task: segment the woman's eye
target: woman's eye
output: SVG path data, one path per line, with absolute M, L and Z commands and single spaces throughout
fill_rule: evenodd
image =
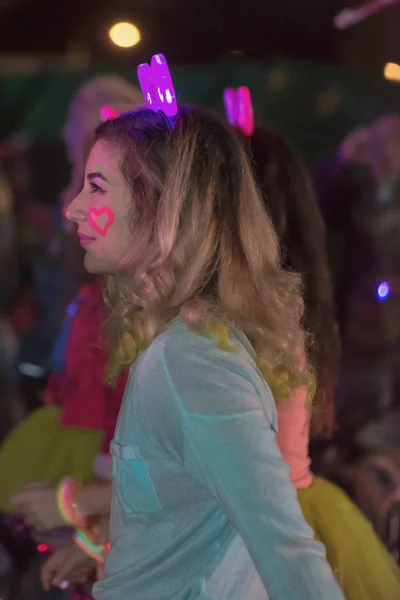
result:
M 98 185 L 93 182 L 90 182 L 90 193 L 104 193 L 104 190 L 99 187 Z
M 394 487 L 394 482 L 392 477 L 391 474 L 384 470 L 383 469 L 375 468 L 376 469 L 372 469 L 372 473 L 375 479 L 379 486 L 388 489 L 392 489 L 390 488 Z

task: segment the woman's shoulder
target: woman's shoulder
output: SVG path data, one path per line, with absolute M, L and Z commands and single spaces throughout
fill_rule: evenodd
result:
M 233 396 L 238 396 L 238 402 L 242 404 L 242 399 L 254 397 L 254 403 L 265 407 L 274 404 L 271 393 L 257 366 L 249 347 L 244 344 L 241 337 L 232 332 L 232 344 L 229 350 L 220 349 L 216 340 L 212 337 L 201 335 L 180 320 L 175 320 L 168 329 L 155 339 L 151 345 L 141 356 L 135 371 L 135 376 L 145 383 L 147 390 L 155 385 L 155 393 L 161 385 L 165 391 L 169 389 L 177 395 L 187 396 L 188 391 L 194 399 L 197 393 L 202 396 L 206 395 L 214 399 L 218 396 L 225 399 L 223 405 L 229 399 L 233 402 Z
M 221 348 L 216 337 L 198 333 L 180 319 L 175 319 L 169 327 L 156 338 L 142 356 L 141 365 L 147 365 L 151 363 L 162 364 L 168 369 L 172 368 L 177 362 L 181 368 L 185 365 L 200 366 L 224 365 L 227 370 L 238 368 L 248 371 L 253 371 L 257 368 L 253 356 L 244 346 L 241 340 L 233 332 L 230 338 L 230 346 L 229 350 Z

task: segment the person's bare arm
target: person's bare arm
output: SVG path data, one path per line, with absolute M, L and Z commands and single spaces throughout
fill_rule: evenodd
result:
M 81 512 L 88 516 L 101 515 L 109 515 L 111 503 L 111 499 L 112 487 L 111 483 L 95 483 L 93 484 L 88 484 L 82 487 L 78 492 L 75 500 Z

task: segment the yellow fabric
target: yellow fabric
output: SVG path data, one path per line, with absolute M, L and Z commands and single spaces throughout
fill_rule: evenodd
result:
M 37 410 L 13 429 L 0 446 L 0 512 L 7 513 L 14 513 L 16 509 L 9 502 L 10 495 L 18 490 L 26 483 L 42 481 L 52 483 L 57 483 L 64 477 L 68 475 L 81 477 L 85 482 L 93 479 L 93 466 L 95 458 L 100 449 L 104 433 L 96 430 L 61 427 L 59 423 L 61 411 L 59 407 L 47 406 Z
M 357 507 L 342 490 L 328 481 L 316 477 L 313 484 L 308 489 L 298 490 L 298 496 L 305 518 L 314 531 L 315 537 L 325 545 L 329 562 L 332 567 L 343 590 L 347 600 L 400 600 L 400 569 L 378 537 L 370 524 Z

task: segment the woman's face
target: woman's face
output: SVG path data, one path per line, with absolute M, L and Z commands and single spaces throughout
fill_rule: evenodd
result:
M 384 455 L 385 454 L 368 455 L 357 464 L 346 468 L 346 474 L 353 489 L 354 499 L 356 503 L 372 523 L 377 530 L 380 530 L 380 524 L 387 510 L 391 505 L 391 500 L 400 488 L 400 457 L 398 451 L 393 453 Z
M 85 251 L 84 265 L 87 271 L 94 274 L 107 274 L 117 272 L 121 267 L 122 260 L 128 251 L 131 243 L 131 235 L 128 223 L 128 214 L 131 203 L 130 193 L 119 169 L 119 157 L 116 151 L 100 140 L 94 145 L 86 165 L 84 186 L 82 190 L 71 203 L 66 212 L 67 219 L 78 225 L 77 233 L 80 239 L 80 243 Z

